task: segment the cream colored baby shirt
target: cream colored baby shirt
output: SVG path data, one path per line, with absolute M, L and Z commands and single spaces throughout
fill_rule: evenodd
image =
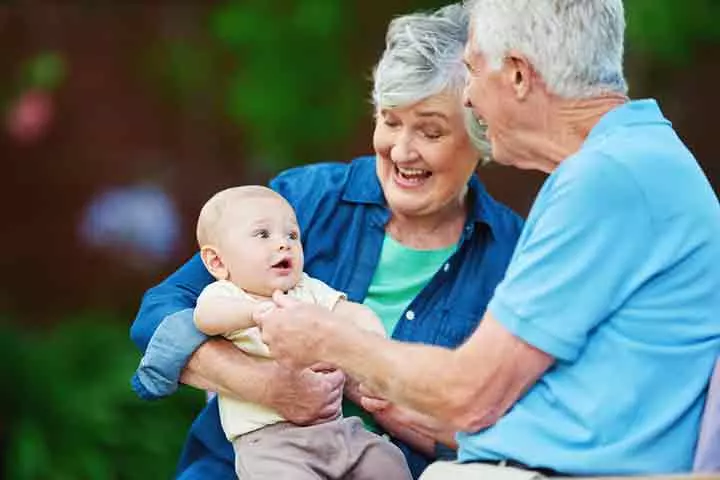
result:
M 278 413 L 264 406 L 226 396 L 219 395 L 219 409 L 222 426 L 228 439 L 232 441 L 237 437 L 249 432 L 284 420 Z M 316 304 L 332 310 L 339 300 L 346 298 L 345 294 L 333 289 L 321 281 L 314 279 L 303 273 L 299 283 L 288 294 L 301 301 Z M 262 342 L 260 331 L 258 327 L 251 328 L 229 332 L 223 336 L 231 341 L 239 348 L 250 355 L 268 359 L 272 358 L 267 345 Z M 199 298 L 212 297 L 238 297 L 251 302 L 259 302 L 229 281 L 221 280 L 208 285 L 202 292 Z

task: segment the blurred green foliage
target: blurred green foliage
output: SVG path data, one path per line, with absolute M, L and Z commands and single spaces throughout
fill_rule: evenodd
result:
M 720 42 L 720 29 L 718 25 L 720 18 L 720 2 L 716 0 L 625 0 L 627 23 L 627 38 L 630 47 L 639 53 L 653 58 L 680 64 L 691 59 L 695 48 L 701 42 Z
M 159 82 L 163 87 L 160 91 L 171 99 L 177 100 L 191 108 L 197 96 L 205 96 L 212 92 L 211 84 L 213 77 L 217 75 L 213 51 L 189 40 L 167 40 L 151 46 L 145 59 L 145 67 L 151 74 L 152 79 Z
M 354 19 L 353 3 L 339 0 L 288 0 L 280 3 L 263 0 L 229 0 L 213 7 L 207 24 L 211 45 L 200 46 L 186 40 L 170 42 L 157 52 L 155 63 L 162 66 L 176 96 L 188 100 L 197 90 L 212 91 L 214 102 L 242 129 L 246 155 L 272 171 L 296 163 L 335 155 L 340 145 L 346 144 L 357 123 L 365 118 L 367 110 L 367 75 L 357 73 L 357 67 L 349 68 L 348 38 L 363 38 Z M 678 64 L 691 57 L 698 42 L 720 40 L 720 29 L 716 28 L 720 13 L 720 3 L 716 0 L 625 0 L 628 23 L 628 49 L 649 58 Z M 447 0 L 416 0 L 407 10 L 435 8 L 447 4 Z M 371 65 L 362 67 L 369 74 Z
M 312 155 L 314 150 L 337 146 L 344 142 L 359 119 L 363 96 L 363 79 L 348 74 L 346 45 L 343 39 L 352 31 L 347 2 L 320 0 L 296 0 L 285 2 L 269 2 L 265 0 L 231 1 L 216 8 L 211 18 L 211 30 L 224 52 L 230 53 L 235 60 L 228 78 L 225 107 L 228 114 L 242 126 L 252 154 L 266 163 L 277 166 L 299 155 Z
M 186 389 L 169 399 L 158 402 L 143 402 L 130 389 L 129 380 L 138 363 L 139 354 L 129 340 L 125 323 L 106 315 L 89 314 L 61 322 L 51 331 L 21 331 L 7 327 L 0 328 L 0 350 L 4 356 L 2 375 L 6 385 L 2 423 L 7 443 L 4 478 L 16 480 L 83 480 L 168 478 L 174 469 L 188 429 L 195 414 L 202 406 L 204 396 L 199 392 Z
M 53 51 L 44 51 L 26 60 L 22 66 L 21 71 L 21 85 L 25 88 L 30 88 L 51 91 L 59 87 L 65 79 L 66 73 L 66 66 L 64 58 L 59 52 Z

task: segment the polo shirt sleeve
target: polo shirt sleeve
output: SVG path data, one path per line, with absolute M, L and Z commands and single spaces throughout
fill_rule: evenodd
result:
M 595 158 L 569 158 L 547 181 L 533 207 L 504 279 L 498 286 L 488 308 L 492 315 L 514 335 L 560 360 L 573 361 L 579 355 L 596 326 L 618 309 L 642 282 L 644 260 L 653 235 L 652 221 L 643 193 L 629 173 L 612 159 L 596 153 Z

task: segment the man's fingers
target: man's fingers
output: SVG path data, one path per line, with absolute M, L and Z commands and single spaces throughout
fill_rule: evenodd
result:
M 272 346 L 269 346 L 270 353 L 280 365 L 289 370 L 296 371 L 301 371 L 308 367 L 307 365 L 297 361 L 293 358 L 277 355 L 273 351 Z M 263 341 L 266 340 L 263 334 Z
M 274 290 L 272 297 L 273 301 L 278 307 L 285 308 L 291 308 L 295 306 L 300 303 L 297 299 L 285 294 L 279 290 Z

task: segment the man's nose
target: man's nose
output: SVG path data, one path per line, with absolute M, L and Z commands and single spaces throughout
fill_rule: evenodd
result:
M 472 108 L 473 106 L 472 102 L 469 95 L 469 85 L 467 82 L 463 90 L 463 105 L 468 108 Z

